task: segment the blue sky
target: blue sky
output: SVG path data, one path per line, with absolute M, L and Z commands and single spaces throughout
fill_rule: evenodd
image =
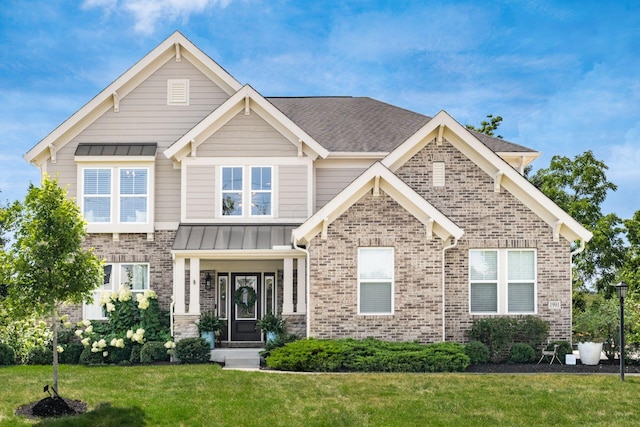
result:
M 368 96 L 428 115 L 444 109 L 461 123 L 478 125 L 489 113 L 505 118 L 499 132 L 504 138 L 544 153 L 533 165 L 546 168 L 554 154 L 572 157 L 589 149 L 609 166 L 608 177 L 620 188 L 609 196 L 603 210 L 628 219 L 640 206 L 640 2 L 630 1 L 444 1 L 162 0 L 2 0 L 0 12 L 0 200 L 23 199 L 30 181 L 38 182 L 38 170 L 21 159 L 23 154 L 175 30 L 179 30 L 238 80 L 250 84 L 265 96 L 341 95 Z

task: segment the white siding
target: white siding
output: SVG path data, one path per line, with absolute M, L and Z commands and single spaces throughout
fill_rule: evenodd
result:
M 307 176 L 307 166 L 280 166 L 278 169 L 278 196 L 279 216 L 282 218 L 300 218 L 305 219 L 311 214 L 307 212 L 308 181 Z
M 206 165 L 200 166 L 192 165 L 184 166 L 187 167 L 186 174 L 186 219 L 214 219 L 215 210 L 215 189 L 214 174 L 215 170 L 213 165 Z
M 287 157 L 298 156 L 297 148 L 288 140 L 257 114 L 253 112 L 247 117 L 242 111 L 198 147 L 197 153 L 198 157 Z
M 364 168 L 318 168 L 316 171 L 316 192 L 315 211 L 319 210 L 323 206 L 351 182 L 364 171 Z

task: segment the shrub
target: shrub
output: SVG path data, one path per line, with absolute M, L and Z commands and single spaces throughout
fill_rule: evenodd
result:
M 133 345 L 129 344 L 122 347 L 115 347 L 111 346 L 108 351 L 107 362 L 114 364 L 122 364 L 126 361 L 127 365 L 130 361 Z
M 59 353 L 59 363 L 66 364 L 79 364 L 80 357 L 84 348 L 82 344 L 78 343 L 69 343 L 64 346 L 64 351 L 61 353 Z
M 79 360 L 80 363 L 86 365 L 103 364 L 103 357 L 101 352 L 92 352 L 90 347 L 84 347 Z
M 132 364 L 136 364 L 140 363 L 140 359 L 141 347 L 140 345 L 134 345 L 131 350 L 129 361 Z
M 516 343 L 510 348 L 508 359 L 509 363 L 530 363 L 534 361 L 535 357 L 535 351 L 530 345 L 523 343 Z
M 469 358 L 472 365 L 477 364 L 483 364 L 488 362 L 490 358 L 489 351 L 486 345 L 479 341 L 472 341 L 465 345 L 465 352 Z
M 51 365 L 53 362 L 53 354 L 52 349 L 43 347 L 36 347 L 31 350 L 28 356 L 27 364 L 32 365 Z
M 9 345 L 4 343 L 0 343 L 0 365 L 14 365 L 16 362 L 15 351 Z
M 200 338 L 186 338 L 176 342 L 175 354 L 181 363 L 189 364 L 206 363 L 210 360 L 210 347 L 204 339 Z
M 518 318 L 506 317 L 499 317 L 479 319 L 475 320 L 471 329 L 470 336 L 472 340 L 477 340 L 483 343 L 488 347 L 491 361 L 495 363 L 504 361 L 508 354 L 510 347 L 515 343 L 527 343 L 531 348 L 536 348 L 547 339 L 549 327 L 549 323 L 534 316 L 523 316 Z
M 154 362 L 163 361 L 169 361 L 169 356 L 167 350 L 164 346 L 164 342 L 158 341 L 147 341 L 142 347 L 140 351 L 140 362 L 144 364 L 149 364 Z
M 359 340 L 348 339 L 338 340 L 320 340 L 308 339 L 293 342 L 273 350 L 267 358 L 267 365 L 274 369 L 296 371 L 321 371 L 400 372 L 430 372 L 463 371 L 469 364 L 469 358 L 464 352 L 464 347 L 456 343 L 440 343 L 425 345 L 417 343 L 394 343 L 381 341 L 373 339 Z

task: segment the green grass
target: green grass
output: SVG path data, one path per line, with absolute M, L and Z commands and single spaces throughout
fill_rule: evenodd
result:
M 640 409 L 636 402 L 640 389 L 640 377 L 628 376 L 623 384 L 616 375 L 545 375 L 422 374 L 300 374 L 224 371 L 215 365 L 176 365 L 116 367 L 62 366 L 60 372 L 60 392 L 65 397 L 88 402 L 89 413 L 71 418 L 37 423 L 14 415 L 16 407 L 43 398 L 42 387 L 51 381 L 51 367 L 18 366 L 0 368 L 0 426 L 42 425 L 47 426 L 301 426 L 478 426 L 637 425 Z

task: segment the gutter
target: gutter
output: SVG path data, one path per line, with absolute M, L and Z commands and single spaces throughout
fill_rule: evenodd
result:
M 451 244 L 443 247 L 442 252 L 442 323 L 442 342 L 446 342 L 446 312 L 445 289 L 445 277 L 446 273 L 445 268 L 445 252 L 450 249 L 456 247 L 458 243 L 458 239 L 454 237 Z

